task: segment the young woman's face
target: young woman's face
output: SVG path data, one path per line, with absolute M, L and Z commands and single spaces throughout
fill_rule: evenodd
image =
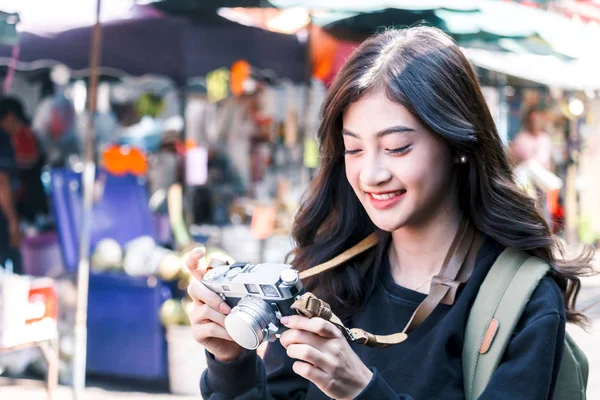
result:
M 346 176 L 355 193 L 373 222 L 380 229 L 391 232 L 405 226 L 417 226 L 423 224 L 448 207 L 454 199 L 452 195 L 452 171 L 456 160 L 450 149 L 440 137 L 427 130 L 405 107 L 388 99 L 383 91 L 377 91 L 360 99 L 348 107 L 343 116 L 343 137 L 345 149 L 345 160 Z

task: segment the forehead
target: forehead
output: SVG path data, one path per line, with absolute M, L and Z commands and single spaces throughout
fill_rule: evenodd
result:
M 415 129 L 423 129 L 418 120 L 410 113 L 406 107 L 389 99 L 381 89 L 372 93 L 368 93 L 355 102 L 350 104 L 346 109 L 343 116 L 343 128 L 358 134 L 366 134 L 383 130 L 392 126 L 403 125 Z

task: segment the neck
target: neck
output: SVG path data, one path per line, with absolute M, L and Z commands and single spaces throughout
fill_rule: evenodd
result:
M 390 262 L 392 269 L 392 274 L 397 282 L 408 287 L 415 287 L 427 279 L 432 277 L 438 273 L 457 232 L 462 215 L 456 204 L 452 207 L 445 207 L 425 222 L 421 224 L 403 227 L 392 233 L 392 242 L 389 252 Z

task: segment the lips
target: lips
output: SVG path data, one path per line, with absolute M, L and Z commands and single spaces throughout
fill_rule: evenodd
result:
M 376 193 L 368 192 L 369 199 L 374 208 L 382 210 L 390 208 L 397 204 L 403 197 L 406 192 L 405 188 L 397 191 L 385 192 Z

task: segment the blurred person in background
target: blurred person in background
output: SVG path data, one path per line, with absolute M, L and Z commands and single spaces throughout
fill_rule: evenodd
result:
M 516 135 L 510 146 L 510 153 L 516 165 L 532 160 L 536 161 L 542 166 L 549 171 L 552 166 L 552 143 L 549 133 L 545 131 L 546 123 L 546 117 L 543 109 L 536 106 L 532 106 L 525 112 L 523 120 L 523 130 Z
M 23 111 L 19 102 L 11 98 L 2 98 L 0 102 L 0 266 L 7 267 L 8 261 L 12 261 L 13 271 L 17 273 L 21 273 L 21 263 L 20 246 L 22 237 L 16 203 L 16 195 L 20 185 L 19 174 L 13 144 L 14 138 L 23 126 Z
M 523 118 L 523 130 L 516 135 L 509 148 L 509 155 L 515 167 L 515 172 L 521 186 L 531 197 L 535 199 L 547 222 L 552 224 L 552 214 L 556 211 L 548 209 L 548 199 L 549 193 L 556 195 L 556 191 L 550 191 L 546 185 L 540 185 L 539 179 L 535 180 L 534 176 L 540 177 L 540 173 L 554 177 L 552 173 L 552 141 L 550 135 L 546 130 L 547 119 L 544 108 L 537 106 L 530 106 L 526 111 Z M 533 170 L 539 171 L 536 175 Z M 560 181 L 557 176 L 554 180 Z

